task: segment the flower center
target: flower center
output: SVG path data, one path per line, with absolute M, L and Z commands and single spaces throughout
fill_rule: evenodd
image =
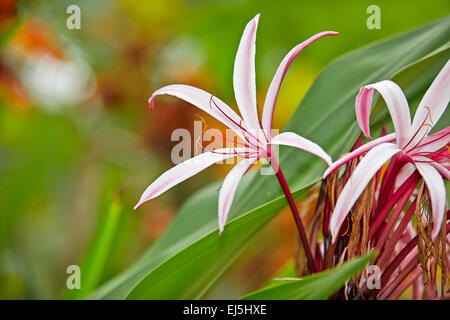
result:
M 214 96 L 212 95 L 211 94 L 210 103 L 210 108 L 213 109 L 213 104 L 216 109 L 230 121 L 240 129 L 246 142 L 246 145 L 251 145 L 257 149 L 261 149 L 264 145 L 261 141 L 257 136 L 257 132 L 253 133 L 249 131 L 246 127 L 242 125 L 242 120 L 238 123 L 234 120 L 222 110 L 214 100 Z

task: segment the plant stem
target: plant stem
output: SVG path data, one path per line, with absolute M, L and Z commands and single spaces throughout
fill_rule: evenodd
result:
M 373 238 L 375 234 L 385 220 L 389 213 L 395 205 L 407 190 L 413 186 L 415 187 L 417 183 L 421 178 L 419 174 L 415 171 L 397 190 L 393 195 L 389 197 L 389 199 L 386 204 L 380 210 L 376 215 L 371 224 L 369 232 L 369 238 Z M 378 212 L 378 207 L 377 210 Z
M 387 242 L 387 243 L 379 257 L 377 259 L 377 265 L 383 270 L 396 245 L 400 238 L 410 221 L 415 212 L 416 208 L 416 200 L 410 205 L 410 206 L 406 213 L 401 220 L 401 221 L 397 228 L 391 237 Z
M 282 171 L 274 155 L 271 158 L 271 164 L 274 171 L 287 200 L 296 224 L 304 250 L 305 250 L 306 256 L 309 263 L 311 272 L 316 274 L 317 268 L 311 250 L 306 233 L 301 218 L 289 187 Z

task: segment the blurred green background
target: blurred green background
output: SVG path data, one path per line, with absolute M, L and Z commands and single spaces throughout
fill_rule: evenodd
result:
M 145 205 L 135 213 L 132 208 L 150 182 L 172 165 L 170 158 L 171 149 L 177 142 L 170 141 L 171 132 L 178 127 L 192 131 L 198 110 L 175 98 L 159 98 L 154 113 L 147 107 L 147 99 L 155 89 L 170 83 L 185 83 L 203 88 L 235 107 L 232 89 L 234 55 L 245 24 L 258 13 L 262 13 L 257 38 L 256 68 L 258 103 L 262 105 L 266 90 L 281 59 L 293 46 L 319 31 L 332 30 L 340 32 L 340 36 L 319 41 L 301 53 L 286 76 L 277 105 L 274 127 L 282 128 L 319 72 L 331 61 L 342 54 L 371 42 L 417 27 L 449 14 L 449 0 L 420 1 L 283 1 L 217 0 L 87 1 L 1 0 L 0 9 L 0 299 L 43 299 L 64 297 L 68 265 L 83 263 L 95 232 L 110 215 L 111 203 L 116 203 L 117 224 L 112 235 L 111 254 L 104 258 L 105 272 L 97 276 L 100 284 L 124 269 L 165 230 L 181 203 L 200 186 L 223 177 L 227 170 L 227 166 L 214 166 Z M 281 214 L 262 232 L 219 282 L 211 289 L 206 298 L 230 298 L 254 290 L 291 257 L 295 249 L 294 227 L 288 214 Z M 66 27 L 67 7 L 75 3 L 81 7 L 81 30 L 70 30 Z M 366 8 L 374 3 L 381 8 L 381 30 L 368 30 Z M 206 117 L 211 126 L 220 126 L 212 119 Z

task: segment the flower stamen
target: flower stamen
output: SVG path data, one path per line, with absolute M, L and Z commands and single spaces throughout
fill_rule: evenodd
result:
M 422 128 L 427 126 L 431 128 L 433 128 L 434 124 L 432 119 L 431 116 L 431 111 L 429 107 L 425 105 L 425 109 L 427 109 L 427 115 L 417 131 L 414 134 L 408 142 L 403 148 L 404 151 L 416 137 L 419 132 L 420 132 Z M 420 139 L 419 140 L 419 144 L 427 134 L 427 133 L 425 130 L 423 137 Z M 430 122 L 428 124 L 427 122 L 428 118 L 430 118 Z M 411 148 L 412 149 L 415 147 Z
M 212 132 L 214 136 L 216 136 L 220 138 L 224 141 L 233 142 L 231 143 L 236 144 L 244 147 L 251 148 L 255 150 L 257 150 L 258 149 L 254 146 L 244 143 L 238 141 L 232 140 L 226 137 L 221 134 L 215 129 L 212 128 L 208 126 L 205 119 L 199 115 L 196 116 L 201 119 L 203 126 L 204 124 L 204 130 L 201 132 L 203 133 L 209 130 L 210 131 Z

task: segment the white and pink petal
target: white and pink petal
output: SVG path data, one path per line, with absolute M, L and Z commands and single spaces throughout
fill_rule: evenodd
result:
M 417 109 L 412 125 L 412 130 L 414 137 L 410 145 L 412 147 L 419 143 L 421 139 L 425 136 L 438 121 L 446 109 L 450 99 L 450 61 L 448 61 L 439 73 L 425 94 Z
M 432 237 L 433 239 L 438 235 L 446 213 L 446 191 L 444 182 L 440 173 L 431 165 L 427 163 L 416 163 L 416 167 L 423 178 L 425 182 L 431 202 L 432 212 L 433 216 L 433 220 Z
M 368 85 L 361 88 L 359 93 L 356 98 L 355 103 L 355 107 L 357 120 L 362 131 L 367 138 L 371 139 L 370 134 L 370 114 L 373 98 L 374 90 L 378 91 L 384 99 L 390 113 L 396 134 L 397 143 L 401 149 L 406 145 L 410 137 L 411 127 L 411 121 L 408 103 L 400 87 L 390 80 L 386 80 Z
M 437 132 L 422 139 L 418 145 L 414 148 L 409 151 L 408 153 L 413 155 L 417 154 L 418 155 L 424 155 L 428 153 L 434 153 L 439 151 L 445 147 L 450 144 L 450 126 Z
M 263 109 L 261 121 L 263 130 L 269 134 L 271 134 L 273 115 L 275 107 L 281 84 L 288 69 L 291 64 L 298 54 L 305 48 L 315 41 L 325 36 L 330 35 L 338 35 L 338 33 L 333 31 L 327 31 L 316 34 L 305 41 L 299 44 L 290 51 L 284 58 L 280 64 L 275 74 L 269 87 L 267 92 Z M 270 139 L 270 135 L 268 138 Z
M 143 203 L 160 195 L 169 189 L 200 172 L 213 164 L 236 156 L 236 153 L 242 153 L 247 151 L 249 149 L 243 148 L 225 148 L 223 149 L 217 149 L 212 152 L 205 152 L 178 164 L 165 172 L 152 183 L 143 193 L 138 203 L 134 208 L 135 210 L 140 207 Z
M 410 162 L 406 162 L 408 163 L 404 164 L 398 173 L 396 179 L 395 184 L 396 188 L 402 185 L 416 170 L 416 168 L 414 164 Z
M 228 106 L 228 105 L 218 98 L 203 90 L 192 86 L 179 84 L 174 84 L 163 87 L 155 91 L 149 99 L 149 104 L 152 110 L 154 109 L 154 100 L 157 95 L 169 95 L 177 97 L 195 106 L 217 119 L 235 132 L 240 138 L 245 139 L 239 126 L 242 122 L 241 117 Z
M 432 162 L 431 164 L 439 173 L 445 179 L 450 181 L 450 165 L 445 166 L 445 165 L 436 162 Z
M 346 154 L 331 165 L 325 172 L 323 177 L 324 179 L 333 172 L 338 169 L 343 165 L 347 163 L 353 159 L 369 151 L 373 148 L 379 145 L 395 141 L 395 133 L 394 133 L 378 138 L 367 143 L 359 147 L 351 152 Z
M 255 69 L 255 47 L 256 35 L 260 14 L 258 14 L 249 22 L 245 28 L 239 44 L 234 64 L 233 83 L 236 101 L 241 114 L 244 120 L 247 124 L 249 128 L 254 130 L 260 128 L 257 111 L 256 92 Z
M 291 132 L 284 132 L 274 137 L 270 142 L 272 144 L 283 145 L 295 147 L 308 152 L 317 156 L 325 161 L 328 165 L 332 165 L 332 160 L 330 156 L 317 144 L 295 133 Z
M 218 204 L 218 211 L 219 231 L 220 235 L 223 232 L 225 224 L 227 220 L 228 216 L 235 194 L 237 188 L 240 181 L 246 172 L 254 165 L 257 160 L 257 157 L 253 157 L 251 158 L 244 158 L 237 164 L 232 168 L 225 178 L 220 190 Z
M 336 240 L 341 226 L 349 212 L 369 182 L 378 170 L 394 155 L 401 151 L 397 145 L 385 143 L 377 146 L 370 150 L 358 165 L 353 173 L 348 180 L 339 196 L 330 220 L 330 226 L 333 242 Z

